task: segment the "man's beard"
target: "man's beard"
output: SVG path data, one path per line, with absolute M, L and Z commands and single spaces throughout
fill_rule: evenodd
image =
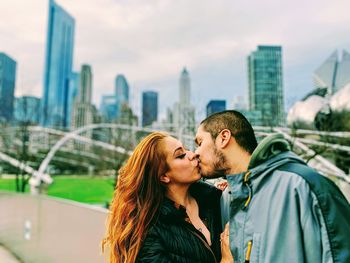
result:
M 227 165 L 227 162 L 225 157 L 224 154 L 215 147 L 214 150 L 215 161 L 213 165 L 213 170 L 210 172 L 206 174 L 202 174 L 202 176 L 208 178 L 212 179 L 222 177 L 224 177 L 229 169 L 226 165 Z

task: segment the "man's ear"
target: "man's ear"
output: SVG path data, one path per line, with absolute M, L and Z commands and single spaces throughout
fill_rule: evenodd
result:
M 160 181 L 166 184 L 168 184 L 170 181 L 170 179 L 167 175 L 167 173 L 164 174 L 160 176 Z
M 230 130 L 226 129 L 223 129 L 217 137 L 218 143 L 220 148 L 224 148 L 228 146 L 229 143 L 231 138 L 232 138 Z

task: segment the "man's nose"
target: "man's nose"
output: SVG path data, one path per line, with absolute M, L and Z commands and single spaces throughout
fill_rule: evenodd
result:
M 194 152 L 196 154 L 199 156 L 198 152 L 198 148 L 197 146 Z

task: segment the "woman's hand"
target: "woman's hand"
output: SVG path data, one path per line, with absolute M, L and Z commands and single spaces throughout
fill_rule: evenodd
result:
M 216 188 L 217 188 L 222 191 L 224 191 L 228 185 L 227 181 L 221 181 L 215 184 Z
M 229 237 L 229 224 L 228 222 L 225 226 L 224 232 L 220 234 L 221 246 L 221 252 L 222 256 L 221 263 L 233 263 L 234 261 L 230 248 Z

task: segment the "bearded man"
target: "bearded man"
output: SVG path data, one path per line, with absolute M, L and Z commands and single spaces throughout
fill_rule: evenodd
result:
M 203 177 L 208 178 L 225 177 L 228 184 L 222 195 L 221 204 L 221 211 L 224 225 L 229 221 L 230 229 L 230 248 L 236 262 L 311 262 L 335 262 L 350 263 L 350 207 L 348 202 L 335 184 L 311 168 L 299 157 L 290 150 L 289 143 L 279 134 L 268 136 L 258 144 L 252 127 L 245 117 L 237 111 L 231 110 L 214 114 L 203 120 L 198 128 L 195 140 L 197 146 L 196 153 L 200 161 L 200 168 Z

